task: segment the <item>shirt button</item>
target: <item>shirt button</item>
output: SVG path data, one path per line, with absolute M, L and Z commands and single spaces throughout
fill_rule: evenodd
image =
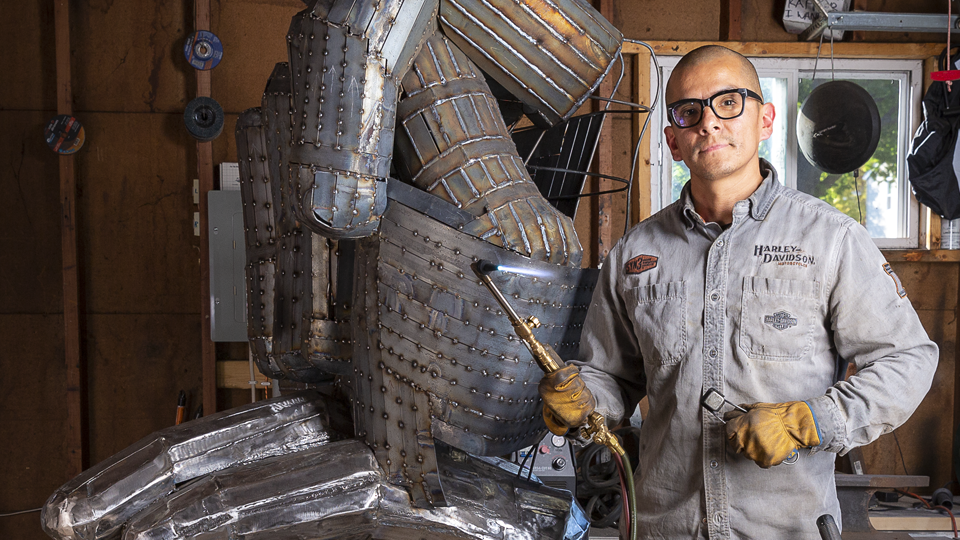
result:
M 723 519 L 721 514 L 719 513 L 717 513 L 714 519 L 717 524 L 722 524 Z
M 710 299 L 715 302 L 719 300 L 720 298 L 720 294 L 716 292 L 714 292 L 710 295 Z
M 707 518 L 705 517 L 703 518 L 701 519 L 703 520 L 701 520 L 703 524 L 706 524 L 707 522 Z
M 716 460 L 712 460 L 710 463 L 710 467 L 714 469 L 716 469 L 719 465 L 718 461 Z
M 718 241 L 717 244 L 718 247 L 722 247 L 725 245 L 725 241 L 721 239 L 721 240 Z
M 708 353 L 711 358 L 716 358 L 718 353 L 716 349 L 710 349 Z

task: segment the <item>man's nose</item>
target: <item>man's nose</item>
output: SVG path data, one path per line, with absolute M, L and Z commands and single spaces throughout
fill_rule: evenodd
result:
M 711 131 L 720 128 L 722 120 L 717 116 L 711 107 L 705 107 L 702 112 L 701 120 L 699 126 L 702 131 Z

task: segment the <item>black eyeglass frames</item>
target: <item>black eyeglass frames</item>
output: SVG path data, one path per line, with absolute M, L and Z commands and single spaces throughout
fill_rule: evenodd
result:
M 754 91 L 744 88 L 738 88 L 724 90 L 706 99 L 683 99 L 667 105 L 668 118 L 673 125 L 680 128 L 687 128 L 696 126 L 701 121 L 704 107 L 710 107 L 718 118 L 726 120 L 738 117 L 743 114 L 746 97 L 753 98 L 763 103 L 763 98 Z

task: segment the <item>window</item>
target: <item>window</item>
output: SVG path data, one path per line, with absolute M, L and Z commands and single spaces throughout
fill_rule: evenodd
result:
M 880 248 L 918 248 L 919 208 L 907 181 L 906 156 L 920 119 L 922 64 L 921 60 L 836 59 L 832 66 L 828 56 L 819 60 L 814 80 L 815 58 L 751 58 L 758 71 L 765 100 L 774 104 L 777 113 L 772 137 L 761 144 L 760 155 L 775 165 L 782 183 L 824 200 L 864 225 Z M 860 169 L 860 177 L 855 179 L 853 174 L 833 175 L 822 172 L 807 161 L 800 151 L 796 137 L 796 119 L 801 104 L 816 86 L 832 79 L 853 81 L 866 89 L 876 101 L 881 117 L 881 138 L 874 156 Z M 651 131 L 652 207 L 655 211 L 677 200 L 682 187 L 689 179 L 689 171 L 683 163 L 673 161 L 663 135 L 663 127 L 666 123 L 665 107 L 658 107 Z M 680 57 L 660 57 L 665 82 Z

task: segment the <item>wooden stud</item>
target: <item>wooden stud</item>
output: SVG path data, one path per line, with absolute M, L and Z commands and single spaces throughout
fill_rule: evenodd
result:
M 208 217 L 208 194 L 213 188 L 214 178 L 212 141 L 204 142 L 197 141 L 197 161 L 200 197 L 199 201 L 200 252 L 201 340 L 202 380 L 202 398 L 204 415 L 216 413 L 217 393 L 217 374 L 215 346 L 211 338 L 211 307 L 210 303 Z M 210 0 L 195 0 L 195 30 L 210 30 Z M 196 70 L 197 82 L 197 96 L 209 97 L 211 93 L 211 72 L 206 70 Z
M 651 215 L 652 202 L 650 165 L 651 159 L 650 146 L 641 141 L 634 177 L 630 179 L 634 186 L 631 207 L 630 226 L 638 223 Z M 650 57 L 649 52 L 644 48 L 632 58 L 633 90 L 631 101 L 643 105 L 650 105 L 651 86 L 655 84 L 657 74 L 649 73 Z M 644 123 L 650 115 L 656 114 L 655 110 L 647 114 L 636 114 L 632 120 L 632 140 L 636 140 L 640 136 Z M 652 119 L 647 127 L 648 131 L 642 135 L 645 141 L 649 141 L 649 137 L 654 136 L 650 131 Z
M 614 193 L 596 196 L 596 248 L 592 250 L 592 266 L 598 266 L 604 261 L 615 241 L 612 235 L 612 216 L 615 211 Z M 611 175 L 613 168 L 612 115 L 605 115 L 603 126 L 600 133 L 595 159 L 596 166 L 595 170 L 600 174 Z M 598 0 L 597 5 L 598 11 L 608 20 L 613 20 L 613 0 Z M 598 94 L 602 97 L 613 98 L 612 94 L 614 86 L 613 77 L 607 77 L 598 88 Z M 614 181 L 598 178 L 589 183 L 596 188 L 592 191 L 607 191 L 615 188 Z M 604 108 L 605 103 L 600 101 L 594 101 L 592 109 L 596 112 Z M 623 217 L 629 220 L 629 215 Z
M 742 17 L 742 4 L 741 0 L 721 0 L 720 5 L 720 26 L 719 31 L 720 41 L 740 41 L 742 38 L 742 27 L 741 23 Z
M 64 348 L 66 369 L 67 415 L 65 442 L 67 450 L 67 467 L 65 472 L 66 478 L 73 478 L 83 470 L 86 464 L 85 439 L 85 422 L 83 411 L 85 396 L 84 357 L 81 351 L 79 273 L 77 244 L 76 193 L 76 182 L 73 155 L 60 155 L 59 160 L 61 211 L 61 231 L 63 298 Z M 72 82 L 71 73 L 69 17 L 70 2 L 66 0 L 54 0 L 57 101 L 58 114 L 72 115 Z

